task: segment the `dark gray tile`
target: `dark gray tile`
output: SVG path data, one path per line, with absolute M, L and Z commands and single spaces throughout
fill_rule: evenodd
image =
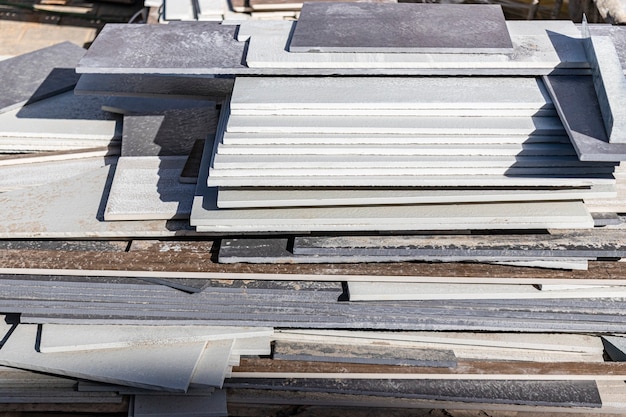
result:
M 381 4 L 375 3 L 312 3 L 304 4 L 289 45 L 289 52 L 386 52 L 467 53 L 509 53 L 514 51 L 501 7 L 497 5 L 477 5 L 398 3 Z
M 421 254 L 425 256 L 504 256 L 525 258 L 570 257 L 592 258 L 597 257 L 626 257 L 626 243 L 620 230 L 599 229 L 572 231 L 554 231 L 550 233 L 518 233 L 500 234 L 444 235 L 354 236 L 298 236 L 294 238 L 292 253 L 296 255 L 320 256 L 327 255 L 387 256 L 391 255 L 406 256 Z
M 607 354 L 613 361 L 626 361 L 626 337 L 610 336 L 602 336 L 604 347 Z
M 226 380 L 224 386 L 230 388 L 271 389 L 269 390 L 319 392 L 382 396 L 402 398 L 415 398 L 447 401 L 480 402 L 542 406 L 581 407 L 601 407 L 602 403 L 595 381 L 538 381 L 480 380 L 360 380 L 338 379 L 248 379 L 235 378 Z
M 626 144 L 616 143 L 609 143 L 593 81 L 591 76 L 573 76 L 556 75 L 542 77 L 562 122 L 581 161 L 596 161 L 615 162 L 626 160 Z
M 77 82 L 79 78 L 74 69 L 85 52 L 83 48 L 69 42 L 65 42 L 8 59 L 0 62 L 0 113 L 16 108 L 26 103 L 32 103 L 72 89 Z
M 79 73 L 101 72 L 116 73 L 131 73 L 139 70 L 144 73 L 197 74 L 200 67 L 204 73 L 226 70 L 246 68 L 242 63 L 246 43 L 235 40 L 236 25 L 221 25 L 221 22 L 184 22 L 183 24 L 153 25 L 137 25 L 109 24 L 104 27 L 77 67 Z
M 133 114 L 124 116 L 122 145 L 121 156 L 150 156 L 189 155 L 196 140 L 202 140 L 215 131 L 217 123 L 217 110 L 210 108 L 174 109 L 165 111 L 161 114 Z
M 166 98 L 193 98 L 219 101 L 232 93 L 235 78 L 220 78 L 197 76 L 155 75 L 146 74 L 83 74 L 78 81 L 75 88 L 75 94 L 95 94 L 108 96 Z

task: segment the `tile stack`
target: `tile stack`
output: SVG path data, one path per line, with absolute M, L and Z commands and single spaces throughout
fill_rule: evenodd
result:
M 276 415 L 294 405 L 346 407 L 479 409 L 497 412 L 625 412 L 626 370 L 622 364 L 625 302 L 624 258 L 623 225 L 612 172 L 622 158 L 620 124 L 610 124 L 608 115 L 619 116 L 619 84 L 593 52 L 607 47 L 587 40 L 571 23 L 500 22 L 492 36 L 466 31 L 448 44 L 445 36 L 451 27 L 435 17 L 425 28 L 439 44 L 424 47 L 363 43 L 350 46 L 319 43 L 305 32 L 310 11 L 293 34 L 293 51 L 286 45 L 294 26 L 288 22 L 248 22 L 241 24 L 108 25 L 79 64 L 78 98 L 101 99 L 100 107 L 122 121 L 120 156 L 73 176 L 46 178 L 43 172 L 70 166 L 66 154 L 7 157 L 3 171 L 34 178 L 21 184 L 7 182 L 0 198 L 1 312 L 20 317 L 5 329 L 0 365 L 21 368 L 19 375 L 0 372 L 0 382 L 38 385 L 42 400 L 52 393 L 112 403 L 136 416 L 250 414 L 271 403 Z M 567 100 L 567 82 L 581 83 L 591 101 Z M 590 67 L 612 80 L 604 87 L 589 76 Z M 344 18 L 343 30 L 365 36 L 353 26 L 371 27 Z M 594 120 L 593 129 L 582 131 L 577 111 Z M 607 207 L 609 214 L 591 216 L 587 204 Z M 313 21 L 323 41 L 335 38 Z M 41 370 L 55 375 L 38 383 Z M 478 20 L 470 9 L 468 27 Z M 333 237 L 301 232 L 333 232 Z

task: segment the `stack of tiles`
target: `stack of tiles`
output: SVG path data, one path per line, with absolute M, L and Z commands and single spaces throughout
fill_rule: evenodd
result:
M 449 78 L 367 77 L 237 77 L 229 106 L 224 107 L 213 150 L 207 142 L 202 175 L 191 220 L 200 232 L 271 232 L 474 229 L 577 228 L 594 226 L 581 200 L 614 194 L 614 162 L 580 162 L 541 79 L 533 77 L 457 77 Z

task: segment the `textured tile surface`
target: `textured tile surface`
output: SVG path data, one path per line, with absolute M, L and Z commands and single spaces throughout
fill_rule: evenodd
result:
M 453 351 L 442 349 L 425 349 L 395 348 L 388 346 L 377 346 L 373 345 L 365 346 L 346 345 L 327 343 L 317 343 L 275 341 L 273 359 L 278 360 L 289 360 L 331 362 L 379 364 L 401 366 L 422 366 L 445 367 L 456 367 L 457 361 Z
M 227 387 L 240 387 L 287 391 L 304 391 L 333 392 L 345 394 L 382 395 L 390 401 L 392 397 L 415 398 L 469 402 L 483 402 L 491 404 L 526 404 L 534 406 L 544 405 L 570 407 L 580 406 L 598 408 L 602 406 L 602 401 L 595 381 L 460 381 L 437 380 L 433 381 L 372 380 L 322 379 L 266 379 L 244 380 L 237 378 L 228 381 Z
M 27 102 L 34 102 L 51 96 L 72 89 L 78 80 L 78 76 L 73 69 L 86 51 L 82 48 L 67 41 L 56 45 L 4 60 L 0 64 L 0 113 L 19 107 Z
M 179 182 L 180 175 L 187 158 L 183 156 L 165 156 L 159 157 L 120 157 L 116 167 L 115 172 L 104 215 L 105 221 L 116 220 L 163 220 L 188 218 L 191 208 L 195 188 L 195 184 L 183 184 Z
M 241 64 L 245 44 L 234 40 L 237 26 L 220 24 L 215 22 L 185 22 L 184 24 L 166 25 L 132 25 L 110 24 L 103 29 L 77 67 L 78 73 L 101 72 L 103 68 L 110 73 L 129 73 L 128 69 L 139 70 L 143 73 L 183 74 L 218 73 L 225 69 L 239 69 L 246 68 Z
M 108 197 L 112 175 L 109 175 L 111 167 L 104 167 L 75 177 L 40 186 L 0 194 L 0 210 L 3 214 L 0 224 L 0 236 L 7 238 L 28 238 L 39 237 L 43 238 L 100 237 L 196 235 L 186 221 L 164 221 L 102 222 L 106 201 Z
M 0 361 L 3 365 L 97 381 L 132 386 L 142 388 L 163 389 L 175 391 L 183 391 L 187 389 L 195 365 L 203 350 L 205 342 L 199 342 L 187 344 L 159 345 L 138 348 L 116 349 L 96 352 L 88 351 L 68 354 L 58 353 L 45 354 L 35 351 L 38 325 L 20 325 L 11 334 L 8 340 L 0 350 Z
M 451 4 L 440 5 L 411 3 L 392 3 L 388 4 L 366 3 L 312 3 L 304 4 L 289 45 L 289 52 L 409 52 L 442 53 L 448 52 L 463 53 L 511 53 L 513 48 L 505 22 L 504 15 L 499 5 L 475 5 L 471 6 Z

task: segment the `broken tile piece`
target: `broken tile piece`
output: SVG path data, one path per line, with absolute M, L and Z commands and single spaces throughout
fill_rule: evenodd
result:
M 182 392 L 187 389 L 195 366 L 205 346 L 205 342 L 198 342 L 183 344 L 156 345 L 122 349 L 115 349 L 94 352 L 92 351 L 44 354 L 35 350 L 38 326 L 21 324 L 16 327 L 0 350 L 0 364 L 13 367 L 96 381 L 142 388 L 168 390 Z

